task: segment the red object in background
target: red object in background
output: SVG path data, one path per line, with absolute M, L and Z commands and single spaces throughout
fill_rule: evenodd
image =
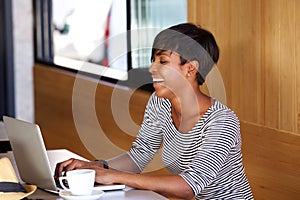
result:
M 110 18 L 111 8 L 109 12 L 110 13 L 108 13 L 106 25 L 105 36 L 105 48 L 104 57 L 102 61 L 101 60 L 101 65 L 108 67 L 109 67 L 108 52 L 108 47 L 109 43 L 108 40 L 110 33 L 109 27 L 110 25 Z

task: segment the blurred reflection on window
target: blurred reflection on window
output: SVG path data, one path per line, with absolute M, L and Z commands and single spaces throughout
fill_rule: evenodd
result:
M 154 38 L 158 32 L 172 25 L 185 22 L 187 21 L 187 0 L 171 0 L 173 1 L 165 0 L 131 0 L 131 30 L 139 29 L 146 30 L 144 31 L 140 31 L 132 36 L 131 39 L 132 41 L 137 40 L 137 49 L 132 51 L 132 68 L 148 68 L 150 65 L 150 58 L 151 48 L 144 48 L 151 46 Z
M 108 53 L 108 44 L 107 40 L 110 36 L 123 33 L 127 31 L 126 20 L 126 1 L 114 0 L 91 0 L 87 1 L 81 0 L 53 0 L 53 17 L 54 33 L 53 37 L 54 47 L 54 62 L 60 62 L 64 59 L 70 58 L 68 59 L 82 60 L 104 66 L 109 66 Z M 126 59 L 123 64 L 117 68 L 127 72 Z M 119 44 L 124 48 L 127 49 L 126 41 Z M 111 21 L 118 21 L 118 23 L 108 23 Z
M 154 36 L 161 30 L 169 26 L 186 21 L 187 11 L 187 4 L 186 0 L 100 0 L 52 0 L 52 30 L 54 31 L 52 35 L 53 49 L 53 60 L 54 64 L 61 66 L 78 70 L 82 70 L 83 61 L 92 74 L 94 71 L 89 69 L 105 68 L 114 69 L 111 73 L 113 78 L 126 80 L 124 73 L 133 68 L 147 68 L 150 64 L 150 49 Z M 120 75 L 115 75 L 120 72 Z

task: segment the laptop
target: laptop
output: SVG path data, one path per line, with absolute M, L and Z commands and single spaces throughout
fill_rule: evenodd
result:
M 47 151 L 45 147 L 40 128 L 37 124 L 35 124 L 23 121 L 7 116 L 3 116 L 4 123 L 6 130 L 12 149 L 18 170 L 21 180 L 29 184 L 33 184 L 42 189 L 52 192 L 57 193 L 63 189 L 59 186 L 59 182 L 53 178 L 56 163 L 66 160 L 72 157 L 83 160 L 88 160 L 78 155 L 66 150 L 51 150 Z M 105 185 L 96 184 L 94 189 L 106 191 L 111 190 L 117 190 L 124 189 L 125 185 L 121 184 Z M 59 156 L 60 151 L 63 156 Z

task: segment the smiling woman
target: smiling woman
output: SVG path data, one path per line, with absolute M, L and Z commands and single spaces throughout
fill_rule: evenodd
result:
M 56 177 L 69 170 L 77 168 L 91 168 L 96 170 L 96 182 L 104 184 L 121 183 L 135 188 L 152 190 L 170 198 L 190 199 L 194 197 L 198 199 L 254 199 L 243 167 L 241 148 L 241 138 L 238 119 L 234 112 L 217 100 L 202 93 L 199 87 L 204 81 L 207 74 L 218 60 L 219 48 L 212 34 L 208 31 L 191 23 L 183 23 L 168 28 L 158 34 L 153 43 L 152 64 L 149 70 L 152 74 L 153 80 L 160 80 L 154 83 L 155 92 L 151 95 L 146 107 L 143 121 L 136 138 L 128 152 L 119 155 L 107 160 L 109 169 L 104 168 L 102 162 L 87 162 L 74 159 L 57 164 Z M 140 174 L 154 158 L 162 147 L 162 161 L 171 174 L 166 175 L 146 174 Z M 200 82 L 197 73 L 202 77 Z

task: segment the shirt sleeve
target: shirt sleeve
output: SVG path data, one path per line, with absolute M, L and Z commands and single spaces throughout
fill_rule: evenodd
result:
M 162 142 L 161 121 L 159 120 L 158 113 L 159 109 L 158 102 L 158 96 L 157 98 L 154 92 L 150 98 L 146 107 L 143 121 L 137 137 L 128 153 L 128 154 L 133 160 L 137 165 L 141 171 L 142 171 L 153 158 L 160 147 Z
M 239 122 L 236 116 L 232 111 L 227 109 L 227 110 L 216 111 L 213 117 L 206 129 L 204 135 L 205 135 L 203 143 L 200 148 L 197 156 L 191 163 L 187 169 L 183 171 L 180 175 L 191 187 L 196 195 L 198 194 L 218 176 L 220 171 L 224 165 L 228 158 L 232 150 L 237 144 L 240 139 L 240 129 Z

